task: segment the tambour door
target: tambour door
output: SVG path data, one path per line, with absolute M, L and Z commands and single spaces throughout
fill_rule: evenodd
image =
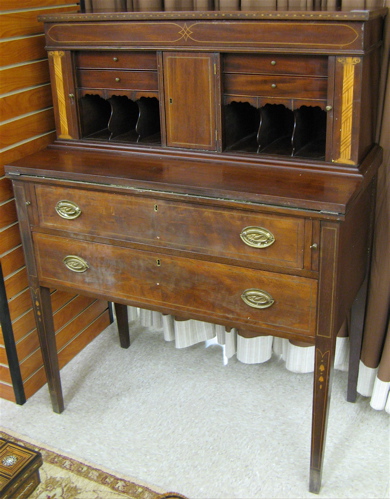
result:
M 164 53 L 164 76 L 167 144 L 169 146 L 193 149 L 216 150 L 217 138 L 216 95 L 216 79 L 218 54 L 180 53 Z

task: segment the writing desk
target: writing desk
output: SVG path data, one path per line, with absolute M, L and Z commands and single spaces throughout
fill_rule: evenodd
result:
M 315 345 L 310 490 L 318 493 L 320 486 L 336 336 L 351 309 L 363 301 L 371 241 L 376 172 L 382 160 L 381 149 L 374 144 L 376 86 L 367 84 L 367 74 L 378 74 L 381 27 L 385 10 L 372 12 L 340 13 L 251 13 L 168 13 L 109 15 L 65 15 L 44 17 L 52 80 L 58 139 L 53 146 L 6 167 L 6 174 L 13 182 L 34 308 L 53 408 L 57 412 L 64 410 L 50 300 L 50 288 L 63 289 L 115 302 L 122 347 L 129 347 L 127 304 L 237 328 L 246 338 L 267 334 Z M 354 321 L 349 399 L 356 397 L 356 379 L 362 323 Z

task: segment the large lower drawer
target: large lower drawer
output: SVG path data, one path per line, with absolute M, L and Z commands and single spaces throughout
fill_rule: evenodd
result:
M 314 337 L 315 327 L 317 292 L 317 280 L 243 268 L 223 264 L 138 250 L 35 233 L 34 239 L 40 283 L 50 287 L 65 285 L 81 292 L 89 292 L 112 299 L 128 300 L 130 303 L 158 308 L 195 317 L 207 317 L 215 323 L 259 327 L 265 332 L 277 331 Z
M 210 206 L 125 194 L 102 192 L 71 188 L 37 185 L 36 189 L 39 223 L 41 227 L 123 239 L 130 241 L 155 245 L 243 261 L 257 262 L 291 268 L 303 268 L 305 219 L 285 216 L 276 216 L 230 209 L 222 209 Z

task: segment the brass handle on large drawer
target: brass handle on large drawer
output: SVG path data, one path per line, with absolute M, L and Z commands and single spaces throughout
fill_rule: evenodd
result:
M 249 246 L 256 248 L 265 248 L 271 246 L 275 241 L 275 236 L 268 230 L 264 228 L 260 227 L 249 226 L 241 230 L 240 237 L 243 242 Z
M 253 308 L 261 309 L 265 309 L 271 307 L 274 303 L 275 300 L 273 298 L 269 293 L 260 289 L 252 288 L 244 291 L 241 296 L 242 300 L 249 306 Z
M 65 200 L 61 200 L 56 204 L 55 209 L 56 211 L 59 216 L 65 219 L 75 219 L 80 216 L 82 212 L 79 206 L 75 203 L 71 201 Z
M 73 255 L 67 255 L 63 260 L 63 262 L 68 269 L 74 272 L 80 273 L 84 272 L 89 269 L 89 266 L 85 260 L 80 257 Z

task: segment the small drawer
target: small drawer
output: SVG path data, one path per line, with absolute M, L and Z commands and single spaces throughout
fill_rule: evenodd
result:
M 157 72 L 149 71 L 134 71 L 112 70 L 77 70 L 77 79 L 79 87 L 98 89 L 98 88 L 115 89 L 145 90 L 156 91 L 158 90 L 158 81 Z
M 79 69 L 117 69 L 140 70 L 153 70 L 157 71 L 157 61 L 156 54 L 152 52 L 124 52 L 118 51 L 102 52 L 84 51 L 76 53 L 76 67 Z
M 193 252 L 239 261 L 261 263 L 291 268 L 303 268 L 304 242 L 304 219 L 297 217 L 283 217 L 196 204 L 119 193 L 95 192 L 87 190 L 37 185 L 36 189 L 39 223 L 41 227 L 103 236 Z
M 67 285 L 81 292 L 88 292 L 111 299 L 124 299 L 135 304 L 160 307 L 171 312 L 190 314 L 197 317 L 213 317 L 212 321 L 261 330 L 270 334 L 274 331 L 311 336 L 315 334 L 317 290 L 317 280 L 238 267 L 218 263 L 139 250 L 35 233 L 34 238 L 40 283 L 52 287 Z
M 253 54 L 226 54 L 223 58 L 223 73 L 230 73 L 255 74 L 279 74 L 294 75 L 317 76 L 327 76 L 328 72 L 328 61 L 327 57 L 295 56 L 263 55 Z
M 226 74 L 224 80 L 224 93 L 229 94 L 261 97 L 259 96 L 305 99 L 327 99 L 327 79 L 321 78 L 274 75 L 276 76 L 264 75 Z

